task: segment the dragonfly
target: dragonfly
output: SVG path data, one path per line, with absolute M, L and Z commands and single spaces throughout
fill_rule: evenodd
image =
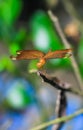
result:
M 61 50 L 49 51 L 46 53 L 41 52 L 43 51 L 35 50 L 22 50 L 16 51 L 16 54 L 18 55 L 14 56 L 10 56 L 11 59 L 14 60 L 29 60 L 38 59 L 39 60 L 37 64 L 38 69 L 39 68 L 43 67 L 47 60 L 50 59 L 65 58 L 67 58 L 71 56 L 72 54 L 72 49 L 65 49 Z

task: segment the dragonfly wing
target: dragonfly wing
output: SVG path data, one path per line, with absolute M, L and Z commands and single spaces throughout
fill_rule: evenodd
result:
M 53 52 L 49 52 L 43 57 L 46 59 L 61 58 L 70 57 L 72 54 L 72 49 L 66 49 L 62 50 L 57 50 Z
M 18 51 L 16 52 L 17 56 L 11 56 L 9 57 L 13 60 L 23 60 L 26 59 L 24 60 L 29 59 L 37 59 L 42 58 L 45 54 L 43 52 L 35 50 L 20 50 L 22 51 Z

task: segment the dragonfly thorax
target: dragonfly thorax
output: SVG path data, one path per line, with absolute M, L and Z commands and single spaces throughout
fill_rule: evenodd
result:
M 41 58 L 37 64 L 37 67 L 40 68 L 46 63 L 46 60 L 43 58 Z

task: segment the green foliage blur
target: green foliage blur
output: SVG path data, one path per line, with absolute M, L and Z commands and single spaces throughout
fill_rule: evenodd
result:
M 31 103 L 31 100 L 28 92 L 28 95 L 25 88 L 24 90 L 24 86 L 28 89 L 28 85 L 22 84 L 19 80 L 19 83 L 15 85 L 12 89 L 12 82 L 11 80 L 11 84 L 7 84 L 7 88 L 3 86 L 6 86 L 6 82 L 4 81 L 10 80 L 12 76 L 11 75 L 17 79 L 17 77 L 22 77 L 23 79 L 27 79 L 34 87 L 37 93 L 32 93 L 31 98 L 33 95 L 35 95 L 42 110 L 42 114 L 41 114 L 44 121 L 47 120 L 53 110 L 52 109 L 55 111 L 55 100 L 57 93 L 57 91 L 51 91 L 51 87 L 48 86 L 48 84 L 42 84 L 40 81 L 40 77 L 39 77 L 33 73 L 34 74 L 29 73 L 36 72 L 38 68 L 37 67 L 38 60 L 26 60 L 12 61 L 10 57 L 12 55 L 16 55 L 16 51 L 21 50 L 39 50 L 45 53 L 49 51 L 53 51 L 57 50 L 66 49 L 63 44 L 55 28 L 53 23 L 49 17 L 45 9 L 37 9 L 31 12 L 26 12 L 27 17 L 27 21 L 22 21 L 25 19 L 19 20 L 23 10 L 24 9 L 23 4 L 23 0 L 0 0 L 0 73 L 3 72 L 7 72 L 8 75 L 7 78 L 8 79 L 4 78 L 3 82 L 5 82 L 5 84 L 1 85 L 4 90 L 3 94 L 5 90 L 5 88 L 9 89 L 9 93 L 7 93 L 7 96 L 5 102 L 6 106 L 9 106 L 9 108 L 13 108 L 19 110 L 21 110 Z M 62 82 L 65 78 L 64 84 L 68 78 L 69 80 L 69 84 L 74 87 L 75 87 L 76 83 L 75 75 L 73 73 L 70 58 L 64 58 L 62 59 L 49 59 L 43 67 L 42 70 L 46 71 L 48 73 L 54 74 L 54 76 L 58 77 L 62 77 Z M 78 42 L 77 45 L 70 40 L 71 46 L 73 49 L 74 47 L 73 52 L 75 52 L 74 56 L 77 62 L 80 72 L 80 73 L 83 78 L 83 37 L 82 39 L 83 31 L 82 34 L 78 37 L 80 37 Z M 54 12 L 58 18 L 62 17 L 63 23 L 60 18 L 59 20 L 60 24 L 64 32 L 62 25 L 63 24 L 66 28 L 66 22 L 65 24 L 66 19 L 69 23 L 69 19 L 68 16 L 63 14 L 63 8 L 62 11 L 58 12 L 59 10 Z M 56 8 L 55 4 L 58 4 L 58 0 L 53 1 L 45 0 L 49 2 L 48 3 L 47 6 L 51 9 L 55 7 L 56 10 Z M 68 41 L 69 40 L 67 36 L 65 35 Z M 51 101 L 54 104 L 54 105 L 51 105 Z M 61 13 L 59 17 L 58 16 L 59 13 Z M 75 105 L 70 105 L 71 107 Z M 72 82 L 75 80 L 75 83 Z M 28 90 L 30 91 L 32 92 L 32 90 Z M 2 94 L 1 90 L 0 94 Z M 55 112 L 53 112 L 54 116 Z M 1 96 L 6 95 L 4 94 Z M 28 118 L 30 118 L 29 115 Z
M 21 69 L 23 67 L 24 63 L 24 61 L 20 62 L 16 61 L 16 62 L 11 61 L 10 56 L 11 55 L 15 55 L 17 50 L 25 49 L 36 49 L 42 51 L 46 53 L 51 50 L 53 51 L 56 50 L 60 49 L 64 49 L 64 47 L 54 27 L 52 22 L 45 11 L 39 10 L 35 11 L 32 15 L 30 19 L 27 21 L 26 22 L 26 26 L 24 26 L 25 23 L 20 26 L 20 25 L 18 22 L 18 18 L 19 18 L 23 7 L 22 5 L 22 1 L 20 0 L 0 0 L 0 46 L 1 50 L 3 47 L 3 51 L 1 51 L 0 62 L 0 71 L 6 70 L 12 72 L 16 72 L 17 68 L 18 70 L 18 65 Z M 70 59 L 52 59 L 54 60 L 50 60 L 46 63 L 45 68 L 49 69 L 66 68 L 70 67 L 71 61 L 70 63 Z M 78 58 L 80 69 L 82 76 L 83 76 L 83 67 L 82 57 L 83 39 L 82 39 L 78 47 L 78 54 L 76 58 Z M 29 71 L 31 69 L 37 69 L 36 65 L 37 61 L 31 60 L 32 61 L 27 61 L 26 66 L 27 71 Z M 5 50 L 6 47 L 6 52 Z M 19 70 L 20 72 L 20 69 Z

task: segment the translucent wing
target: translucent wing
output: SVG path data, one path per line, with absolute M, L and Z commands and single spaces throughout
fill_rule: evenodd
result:
M 26 59 L 24 60 L 29 59 L 37 59 L 42 58 L 45 54 L 43 52 L 35 50 L 20 50 L 22 51 L 18 51 L 16 52 L 17 56 L 11 56 L 9 57 L 13 60 L 21 60 Z
M 43 57 L 46 59 L 61 58 L 63 58 L 70 57 L 72 54 L 72 49 L 65 49 L 63 50 L 57 50 L 53 52 L 49 52 Z

